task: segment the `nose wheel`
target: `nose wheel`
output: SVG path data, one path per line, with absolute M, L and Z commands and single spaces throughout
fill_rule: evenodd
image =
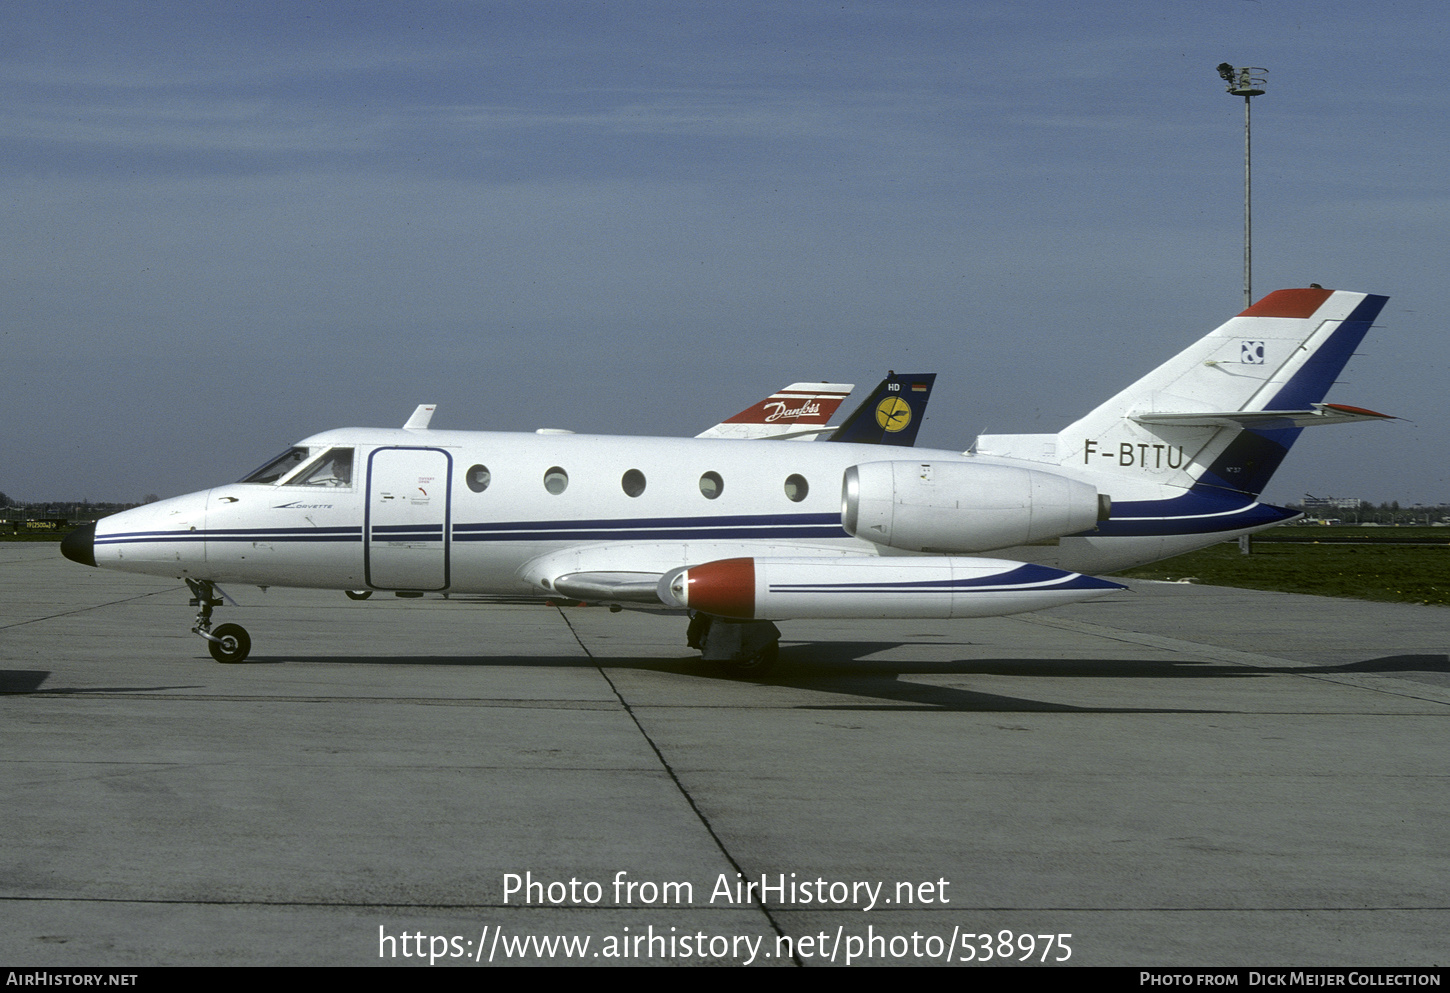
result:
M 238 663 L 243 661 L 249 653 L 251 645 L 249 636 L 245 629 L 239 625 L 229 623 L 217 626 L 208 639 L 208 650 L 216 661 L 224 663 Z
M 250 638 L 246 630 L 239 625 L 228 623 L 212 628 L 211 615 L 214 608 L 223 605 L 225 601 L 215 595 L 222 592 L 211 581 L 186 579 L 193 596 L 189 604 L 198 608 L 195 625 L 191 628 L 192 632 L 207 640 L 209 653 L 216 661 L 224 663 L 240 663 L 248 656 L 251 646 Z

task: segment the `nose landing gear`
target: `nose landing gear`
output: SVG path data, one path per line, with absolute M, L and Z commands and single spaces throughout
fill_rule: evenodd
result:
M 196 622 L 191 631 L 207 640 L 209 652 L 216 661 L 224 663 L 239 663 L 245 660 L 250 651 L 251 643 L 247 631 L 238 624 L 220 624 L 213 630 L 211 624 L 211 615 L 214 608 L 223 605 L 225 601 L 215 595 L 222 592 L 210 580 L 194 580 L 189 578 L 185 580 L 193 595 L 188 605 L 198 607 Z

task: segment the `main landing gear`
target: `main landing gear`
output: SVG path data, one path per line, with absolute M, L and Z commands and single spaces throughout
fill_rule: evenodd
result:
M 693 611 L 687 632 L 687 644 L 691 647 L 701 650 L 705 659 L 719 662 L 731 674 L 748 677 L 763 676 L 774 666 L 778 658 L 780 631 L 773 622 L 762 620 L 736 620 Z
M 222 624 L 213 629 L 211 625 L 211 616 L 213 608 L 224 605 L 224 600 L 217 598 L 218 588 L 210 580 L 195 580 L 187 578 L 186 582 L 193 595 L 188 604 L 199 608 L 192 632 L 207 640 L 209 652 L 216 661 L 224 663 L 239 663 L 245 660 L 251 648 L 250 638 L 245 628 L 235 624 Z

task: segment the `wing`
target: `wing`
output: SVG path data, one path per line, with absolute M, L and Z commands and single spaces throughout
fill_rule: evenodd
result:
M 1009 614 L 1088 599 L 1123 588 L 1117 584 L 1072 572 L 1017 561 L 966 556 L 879 556 L 871 552 L 819 546 L 808 543 L 654 542 L 586 545 L 550 553 L 527 564 L 519 575 L 540 591 L 584 602 L 671 611 L 689 611 L 738 620 L 782 620 L 792 618 L 923 617 L 979 617 Z

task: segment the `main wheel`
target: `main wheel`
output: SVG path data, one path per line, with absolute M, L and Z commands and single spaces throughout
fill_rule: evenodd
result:
M 779 641 L 773 641 L 751 654 L 721 661 L 721 665 L 731 674 L 744 677 L 759 677 L 768 673 L 778 663 Z
M 373 594 L 373 590 L 346 590 L 345 593 L 347 597 L 353 600 L 366 600 Z
M 208 640 L 209 652 L 216 661 L 224 663 L 240 663 L 248 656 L 251 645 L 249 635 L 243 627 L 235 624 L 221 624 L 211 632 L 218 641 Z

